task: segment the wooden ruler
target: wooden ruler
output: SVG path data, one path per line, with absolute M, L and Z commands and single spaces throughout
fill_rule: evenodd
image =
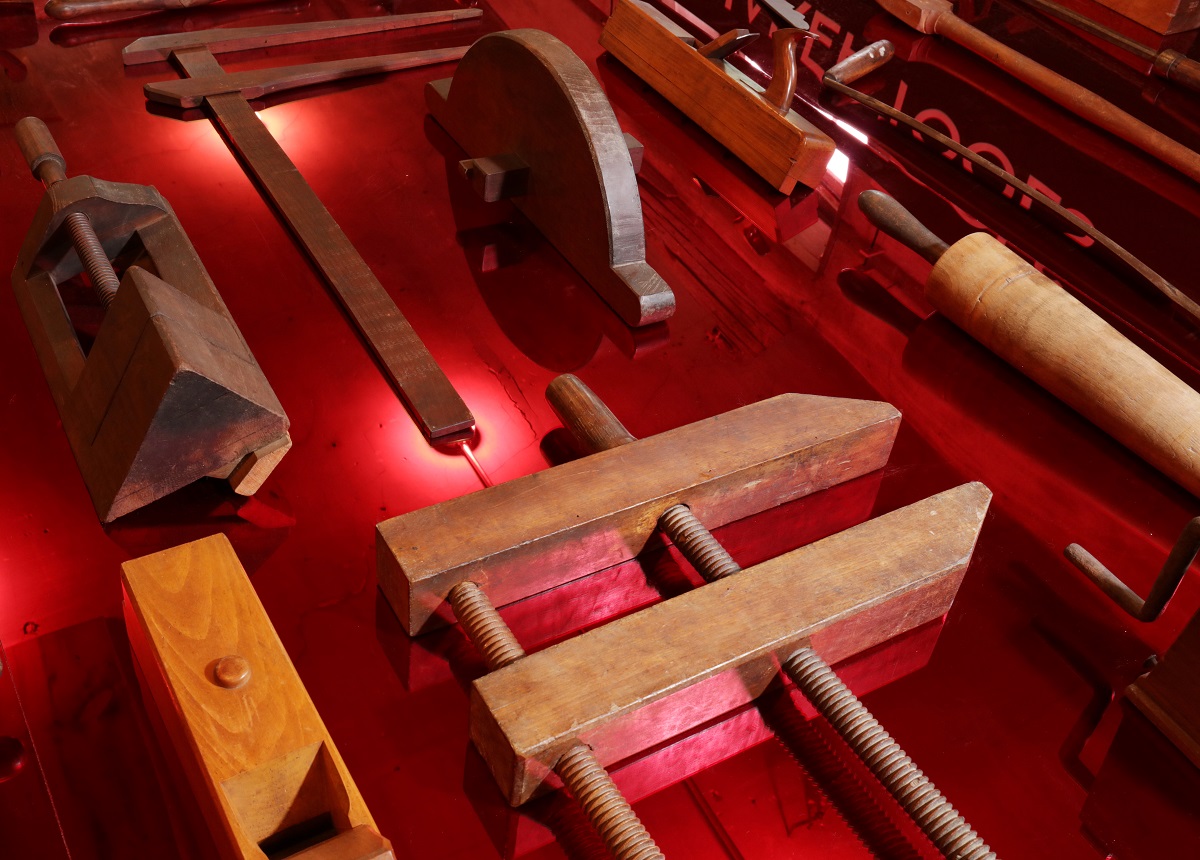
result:
M 430 443 L 443 443 L 469 438 L 474 432 L 475 418 L 404 316 L 286 153 L 238 91 L 208 96 L 204 101 L 214 121 L 292 231 L 336 295 Z M 221 76 L 224 70 L 205 46 L 174 51 L 174 58 L 188 77 Z

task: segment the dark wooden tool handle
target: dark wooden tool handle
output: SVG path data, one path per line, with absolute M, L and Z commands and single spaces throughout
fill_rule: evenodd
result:
M 824 78 L 843 84 L 853 83 L 888 62 L 894 54 L 894 47 L 889 40 L 880 40 L 861 49 L 827 70 Z
M 46 15 L 61 20 L 68 20 L 80 17 L 130 11 L 153 11 L 184 8 L 194 6 L 205 5 L 215 0 L 49 0 L 45 7 Z
M 893 198 L 879 191 L 869 190 L 861 193 L 858 200 L 860 208 L 874 226 L 906 245 L 931 263 L 936 264 L 949 246 L 929 230 Z
M 635 437 L 628 431 L 608 408 L 588 386 L 572 374 L 565 374 L 553 380 L 547 388 L 547 399 L 556 414 L 587 454 L 596 453 L 635 441 Z
M 66 178 L 65 161 L 47 126 L 37 117 L 25 117 L 16 123 L 15 130 L 18 145 L 34 176 L 48 186 Z
M 1154 74 L 1179 84 L 1196 92 L 1200 92 L 1200 64 L 1175 50 L 1167 49 L 1158 54 L 1153 65 Z

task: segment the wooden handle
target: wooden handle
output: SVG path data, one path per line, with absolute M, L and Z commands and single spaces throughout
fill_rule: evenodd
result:
M 976 232 L 951 245 L 936 264 L 927 283 L 927 297 L 937 309 L 983 344 L 1188 490 L 1200 497 L 1200 395 L 1041 273 L 989 235 Z
M 1200 92 L 1200 64 L 1175 50 L 1167 49 L 1158 54 L 1153 64 L 1153 72 L 1157 75 L 1194 91 Z
M 893 198 L 878 190 L 869 190 L 861 193 L 858 199 L 859 207 L 874 226 L 909 247 L 931 263 L 937 263 L 949 246 L 929 230 Z
M 795 28 L 784 28 L 776 31 L 773 37 L 773 52 L 774 60 L 771 82 L 761 97 L 781 114 L 786 117 L 791 110 L 797 78 L 796 45 L 799 40 L 810 35 L 808 31 Z
M 880 40 L 866 46 L 827 70 L 824 78 L 842 84 L 850 84 L 865 76 L 888 62 L 894 54 L 894 47 L 889 40 Z
M 18 145 L 34 176 L 48 186 L 66 178 L 65 161 L 46 124 L 36 117 L 25 117 L 16 123 L 15 132 Z
M 68 20 L 80 17 L 130 11 L 153 11 L 186 8 L 194 6 L 207 5 L 215 0 L 49 0 L 45 7 L 46 15 L 61 20 Z
M 634 441 L 636 437 L 631 434 L 590 388 L 574 375 L 565 373 L 551 382 L 547 389 L 546 396 L 553 410 L 587 454 L 600 452 Z

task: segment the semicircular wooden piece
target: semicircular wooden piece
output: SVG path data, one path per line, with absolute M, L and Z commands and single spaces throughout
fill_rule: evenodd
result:
M 526 29 L 492 33 L 477 41 L 461 61 L 453 78 L 430 83 L 425 90 L 429 111 L 474 160 L 506 166 L 508 174 L 522 173 L 522 182 L 503 182 L 505 189 L 494 196 L 508 196 L 627 323 L 637 326 L 660 321 L 673 314 L 675 303 L 671 289 L 646 261 L 643 218 L 629 145 L 599 84 L 583 62 L 563 42 L 543 31 Z

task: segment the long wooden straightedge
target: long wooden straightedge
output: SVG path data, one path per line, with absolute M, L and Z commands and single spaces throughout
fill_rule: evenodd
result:
M 471 735 L 512 804 L 524 803 L 545 781 L 566 744 L 577 737 L 592 746 L 603 765 L 620 761 L 757 697 L 779 670 L 775 657 L 784 658 L 807 640 L 828 663 L 837 662 L 947 613 L 968 565 L 992 495 L 987 488 L 978 483 L 963 485 L 626 617 L 523 658 L 474 682 L 471 707 Z M 674 697 L 701 683 L 707 684 L 703 695 L 689 696 L 686 709 Z
M 722 59 L 705 56 L 694 38 L 657 10 L 637 0 L 616 0 L 612 13 L 601 34 L 601 45 L 782 193 L 790 194 L 797 182 L 811 189 L 820 183 L 835 147 L 833 141 L 790 108 L 782 112 L 763 98 L 763 88 Z M 775 76 L 785 76 L 788 70 L 774 69 Z
M 496 605 L 504 605 L 637 556 L 654 532 L 659 515 L 677 503 L 686 503 L 712 528 L 871 472 L 886 464 L 900 420 L 899 412 L 887 403 L 787 394 L 388 520 L 376 527 L 379 583 L 407 631 L 413 635 L 452 620 L 445 600 L 452 586 L 469 579 L 483 587 Z
M 394 860 L 389 842 L 378 834 L 375 823 L 226 537 L 218 535 L 127 562 L 122 567 L 126 624 L 143 679 L 168 737 L 163 740 L 175 751 L 224 858 L 264 860 L 299 844 L 318 844 L 287 856 L 315 860 Z

